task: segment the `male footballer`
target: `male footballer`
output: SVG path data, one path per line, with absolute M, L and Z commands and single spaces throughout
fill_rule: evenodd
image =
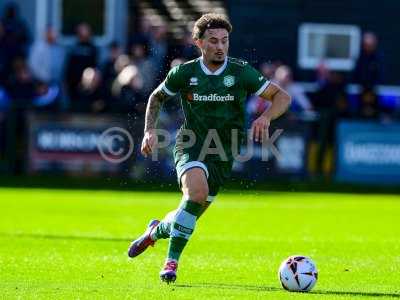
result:
M 228 57 L 229 35 L 232 30 L 232 26 L 225 16 L 213 13 L 204 15 L 195 22 L 192 35 L 196 45 L 201 51 L 202 56 L 172 68 L 164 81 L 153 91 L 148 100 L 145 119 L 144 136 L 140 150 L 144 156 L 149 156 L 157 146 L 157 137 L 156 122 L 163 103 L 175 95 L 179 94 L 184 114 L 184 121 L 177 136 L 174 151 L 174 158 L 178 181 L 183 197 L 177 209 L 170 213 L 162 220 L 152 220 L 144 233 L 131 244 L 128 254 L 132 258 L 138 256 L 159 239 L 169 238 L 166 262 L 160 273 L 161 280 L 170 283 L 176 280 L 179 259 L 195 228 L 196 222 L 214 199 L 220 187 L 230 175 L 234 158 L 232 149 L 234 132 L 239 132 L 240 139 L 244 138 L 245 102 L 248 95 L 256 94 L 273 104 L 251 124 L 251 138 L 258 143 L 266 139 L 270 122 L 280 116 L 287 110 L 291 100 L 289 95 L 277 85 L 271 82 L 244 60 Z M 204 151 L 216 147 L 220 149 L 219 153 Z

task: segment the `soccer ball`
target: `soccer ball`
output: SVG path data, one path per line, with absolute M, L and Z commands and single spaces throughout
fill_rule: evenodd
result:
M 311 290 L 317 282 L 318 274 L 316 267 L 314 263 L 310 258 L 303 256 L 298 255 L 294 255 L 289 257 L 281 263 L 279 270 L 278 275 L 283 288 L 286 290 L 290 291 L 307 292 Z

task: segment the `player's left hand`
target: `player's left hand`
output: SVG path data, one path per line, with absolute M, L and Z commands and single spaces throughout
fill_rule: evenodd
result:
M 251 128 L 251 135 L 252 139 L 256 142 L 263 142 L 263 141 L 268 139 L 269 137 L 269 133 L 270 119 L 264 116 L 261 116 L 254 121 L 253 122 Z

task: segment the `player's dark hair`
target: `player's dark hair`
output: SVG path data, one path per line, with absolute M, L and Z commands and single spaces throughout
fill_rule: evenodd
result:
M 194 40 L 202 38 L 204 34 L 207 29 L 226 29 L 229 34 L 232 30 L 232 26 L 231 24 L 225 16 L 221 14 L 210 13 L 202 15 L 196 22 L 195 22 L 193 30 L 192 36 Z

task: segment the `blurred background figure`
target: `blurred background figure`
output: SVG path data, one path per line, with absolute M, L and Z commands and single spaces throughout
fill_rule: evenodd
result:
M 317 67 L 315 71 L 316 78 L 316 82 L 318 89 L 324 88 L 323 87 L 326 83 L 327 85 L 328 78 L 330 74 L 330 70 L 329 69 L 324 62 L 321 62 Z
M 1 24 L 0 34 L 1 52 L 2 57 L 1 61 L 4 63 L 2 71 L 7 73 L 12 71 L 12 66 L 15 60 L 20 57 L 24 58 L 28 55 L 29 46 L 31 42 L 31 37 L 29 31 L 25 22 L 20 16 L 19 12 L 19 8 L 17 4 L 13 2 L 10 2 L 5 5 L 3 15 L 0 20 Z
M 282 65 L 277 68 L 274 74 L 273 81 L 277 83 L 291 95 L 292 99 L 292 104 L 290 110 L 294 113 L 309 113 L 313 112 L 313 106 L 310 100 L 305 93 L 304 89 L 299 85 L 294 82 L 291 69 L 287 65 Z
M 10 106 L 10 99 L 5 89 L 5 88 L 0 86 L 0 115 L 1 121 L 4 121 L 5 117 L 3 113 L 7 112 Z
M 5 34 L 5 30 L 3 25 L 1 21 L 0 22 L 0 84 L 4 84 L 7 79 L 7 77 L 9 74 L 10 66 L 10 62 L 8 58 L 8 51 L 9 51 L 5 42 L 6 37 Z
M 44 35 L 44 39 L 38 39 L 33 45 L 29 57 L 29 65 L 35 77 L 44 82 L 49 83 L 53 83 L 60 84 L 63 79 L 64 66 L 65 62 L 65 52 L 64 47 L 58 44 L 57 39 L 57 35 L 52 27 L 48 27 Z
M 151 92 L 154 87 L 156 83 L 157 71 L 161 71 L 162 65 L 158 64 L 154 58 L 149 56 L 149 51 L 147 45 L 142 43 L 136 43 L 131 46 L 130 52 L 131 64 L 136 66 L 140 75 L 143 80 L 143 93 L 147 94 Z
M 27 63 L 23 58 L 19 58 L 13 62 L 13 69 L 12 76 L 10 76 L 8 81 L 6 85 L 6 89 L 8 94 L 12 100 L 12 104 L 19 107 L 26 107 L 27 110 L 32 104 L 32 101 L 36 95 L 36 85 L 37 83 Z
M 139 71 L 136 66 L 130 65 L 125 68 L 120 74 L 118 79 L 121 85 L 121 89 L 116 103 L 115 104 L 115 110 L 121 113 L 129 111 L 133 117 L 142 119 L 145 113 L 147 98 L 147 94 L 143 93 L 144 81 Z
M 184 58 L 178 57 L 174 59 L 171 62 L 170 68 L 172 69 L 173 68 L 176 66 L 181 64 L 185 62 L 186 60 Z
M 343 75 L 338 72 L 330 71 L 326 66 L 322 65 L 316 70 L 318 89 L 314 95 L 314 101 L 313 101 L 319 117 L 316 128 L 316 143 L 315 148 L 310 150 L 315 159 L 315 166 L 313 171 L 318 175 L 322 175 L 331 176 L 333 171 L 334 147 L 336 132 L 336 126 L 339 120 L 352 117 L 349 103 L 347 98 L 346 87 L 346 83 Z
M 163 69 L 165 68 L 166 60 L 168 54 L 169 48 L 169 43 L 167 39 L 167 26 L 161 23 L 152 28 L 152 33 L 150 41 L 150 56 L 152 61 L 154 65 L 159 67 Z
M 76 97 L 78 92 L 78 88 L 83 72 L 87 68 L 95 68 L 97 65 L 97 49 L 92 40 L 92 36 L 91 29 L 89 25 L 85 23 L 82 23 L 77 26 L 76 33 L 77 40 L 76 44 L 72 47 L 68 54 L 66 69 L 66 80 L 69 98 L 72 99 Z
M 271 80 L 274 76 L 276 70 L 279 66 L 277 62 L 263 62 L 262 64 L 261 62 L 259 69 L 263 76 Z
M 108 98 L 112 98 L 111 88 L 112 90 L 112 84 L 113 82 L 117 76 L 120 70 L 118 70 L 117 65 L 117 61 L 120 56 L 121 58 L 122 52 L 123 54 L 122 49 L 118 42 L 114 41 L 109 45 L 108 54 L 108 55 L 106 59 L 103 63 L 101 67 L 101 71 L 103 79 L 103 83 L 105 87 L 105 91 Z
M 371 32 L 366 32 L 363 34 L 362 41 L 361 52 L 357 60 L 353 76 L 354 82 L 360 84 L 361 88 L 358 116 L 361 118 L 373 119 L 378 118 L 380 111 L 377 94 L 375 89 L 378 84 L 382 83 L 384 75 L 383 57 L 378 48 L 378 39 L 375 33 Z
M 354 71 L 354 82 L 360 84 L 364 89 L 368 88 L 372 88 L 378 84 L 382 83 L 384 73 L 383 58 L 378 48 L 378 39 L 375 33 L 371 32 L 367 32 L 363 34 L 362 40 L 361 51 L 356 63 Z
M 191 32 L 185 31 L 182 39 L 178 41 L 178 44 L 176 48 L 175 56 L 180 57 L 187 61 L 197 58 L 198 57 L 202 55 L 200 54 L 199 49 L 195 46 L 193 41 Z
M 80 82 L 77 88 L 77 93 L 75 98 L 71 99 L 71 107 L 72 111 L 76 112 L 85 113 L 95 113 L 104 112 L 107 107 L 107 101 L 103 83 L 102 82 L 102 77 L 101 73 L 98 69 L 89 67 L 84 70 L 82 74 Z
M 135 31 L 132 35 L 129 40 L 129 45 L 140 43 L 144 44 L 150 47 L 150 41 L 152 38 L 151 22 L 149 18 L 144 16 L 143 16 L 139 18 L 139 20 L 138 25 L 133 27 Z

